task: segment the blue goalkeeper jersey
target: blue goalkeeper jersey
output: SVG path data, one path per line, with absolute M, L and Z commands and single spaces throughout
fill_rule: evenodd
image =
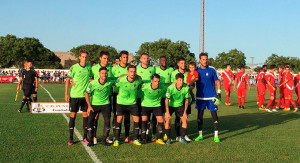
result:
M 217 73 L 214 67 L 210 66 L 208 66 L 204 69 L 203 69 L 200 67 L 197 68 L 197 72 L 199 73 L 199 78 L 197 82 L 196 81 L 197 91 L 196 96 L 198 100 L 212 100 L 216 95 L 215 81 L 219 80 Z

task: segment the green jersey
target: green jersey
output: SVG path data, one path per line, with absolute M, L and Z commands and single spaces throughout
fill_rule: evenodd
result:
M 109 96 L 111 92 L 112 85 L 114 84 L 115 80 L 111 80 L 110 78 L 107 78 L 107 81 L 103 84 L 101 84 L 99 79 L 91 81 L 88 86 L 86 90 L 86 92 L 91 96 L 90 103 L 91 101 L 91 105 L 105 105 L 110 103 L 109 98 Z
M 169 106 L 174 107 L 179 107 L 183 105 L 184 105 L 185 98 L 186 99 L 190 99 L 191 97 L 189 91 L 189 86 L 188 86 L 184 84 L 183 83 L 183 87 L 179 91 L 176 87 L 176 83 L 175 83 L 171 85 L 167 88 L 166 98 L 170 99 L 169 100 Z
M 84 98 L 86 89 L 88 86 L 90 77 L 92 76 L 91 69 L 91 65 L 90 63 L 86 63 L 85 67 L 83 67 L 78 63 L 71 66 L 69 75 L 68 76 L 68 77 L 73 79 L 73 81 L 75 84 L 75 86 L 72 86 L 71 90 L 70 97 L 75 98 Z
M 138 67 L 137 65 L 136 71 L 137 75 L 138 75 L 143 79 L 141 80 L 145 83 L 149 83 L 151 82 L 151 78 L 154 73 L 155 75 L 155 68 L 152 66 L 148 66 L 147 68 L 143 68 L 140 64 Z
M 118 65 L 113 66 L 112 69 L 112 75 L 115 77 L 119 77 L 123 75 L 127 74 L 128 70 L 128 66 L 124 67 L 123 67 L 118 64 Z
M 132 105 L 136 104 L 137 95 L 138 89 L 140 85 L 142 82 L 141 78 L 137 79 L 137 77 L 133 82 L 129 82 L 128 80 L 128 76 L 123 76 L 125 77 L 121 77 L 115 82 L 116 89 L 114 89 L 118 91 L 117 100 L 117 104 L 126 105 Z
M 157 66 L 155 67 L 155 71 L 159 76 L 160 74 L 160 82 L 163 83 L 170 83 L 171 81 L 171 75 L 174 70 L 172 67 L 168 67 L 164 70 L 160 68 L 162 67 L 159 66 Z
M 176 78 L 176 74 L 180 73 L 178 69 L 177 69 L 173 71 L 171 75 L 171 82 L 175 82 Z M 184 77 L 184 81 L 182 82 L 187 83 L 186 81 L 187 79 L 188 73 L 186 70 L 184 74 L 183 73 Z
M 153 84 L 151 83 L 144 83 L 142 86 L 141 91 L 142 89 L 142 94 L 141 105 L 145 107 L 157 107 L 161 106 L 161 100 L 164 90 L 163 92 L 164 87 L 167 87 L 163 84 L 160 84 L 158 88 L 157 89 L 153 89 L 151 85 Z
M 99 69 L 103 67 L 99 64 L 101 63 L 97 64 L 93 66 L 92 67 L 92 76 L 94 77 L 94 81 L 95 80 L 99 79 Z M 108 77 L 112 77 L 112 65 L 110 64 L 106 66 L 106 67 L 108 71 Z

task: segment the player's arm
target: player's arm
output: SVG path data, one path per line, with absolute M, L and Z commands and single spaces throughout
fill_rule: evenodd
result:
M 249 92 L 250 90 L 250 86 L 249 79 L 246 80 L 246 81 L 248 88 Z
M 185 101 L 185 109 L 183 114 L 183 118 L 188 119 L 187 112 L 187 111 L 189 104 L 189 98 L 186 98 Z
M 68 102 L 69 102 L 69 98 L 68 91 L 71 78 L 67 77 L 65 85 L 65 101 Z
M 169 110 L 169 99 L 167 98 L 166 97 L 165 102 L 166 111 L 165 118 L 166 120 L 171 118 Z
M 290 80 L 286 80 L 280 85 L 278 86 L 280 87 L 288 82 Z
M 38 79 L 36 75 L 35 80 L 35 92 L 39 91 L 38 90 Z
M 90 101 L 90 97 L 88 92 L 86 92 L 85 95 L 85 99 L 88 107 L 87 112 L 88 116 L 92 110 L 94 113 L 94 111 L 91 105 Z
M 234 81 L 234 83 L 233 87 L 234 91 L 236 90 L 237 80 L 236 78 Z
M 18 82 L 17 91 L 22 90 L 22 86 L 21 85 L 22 81 L 22 77 L 20 77 Z

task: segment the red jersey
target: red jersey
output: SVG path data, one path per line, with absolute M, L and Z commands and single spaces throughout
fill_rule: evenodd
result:
M 284 85 L 285 87 L 284 88 L 292 91 L 294 88 L 294 84 L 293 75 L 290 73 L 285 73 L 284 77 L 284 81 L 289 81 L 285 84 Z
M 294 77 L 294 79 L 295 91 L 300 91 L 300 73 Z
M 270 72 L 268 72 L 267 74 L 266 72 L 265 79 L 267 81 L 269 81 L 272 86 L 276 88 L 275 81 L 275 77 L 274 73 Z M 268 90 L 273 90 L 273 89 L 268 83 L 267 86 Z
M 264 88 L 266 87 L 266 85 L 263 81 L 262 83 L 262 79 L 265 79 L 265 73 L 266 72 L 262 71 L 257 75 L 256 79 L 257 81 L 257 87 Z
M 248 75 L 244 72 L 239 72 L 238 74 L 237 72 L 235 79 L 236 77 L 237 83 L 237 88 L 240 89 L 246 89 L 246 81 L 250 80 L 248 79 Z
M 279 74 L 278 79 L 279 77 L 279 84 L 282 84 L 283 82 L 283 77 L 285 73 L 285 70 L 284 69 L 280 71 Z
M 199 76 L 197 71 L 193 71 L 193 75 L 192 72 L 188 72 L 187 78 L 186 81 L 188 83 L 190 83 L 191 79 L 195 79 L 199 77 L 197 76 Z
M 231 79 L 234 78 L 234 73 L 233 75 L 232 71 L 226 71 L 226 70 L 222 72 L 221 76 L 223 79 L 223 85 L 226 86 L 230 86 L 232 81 Z

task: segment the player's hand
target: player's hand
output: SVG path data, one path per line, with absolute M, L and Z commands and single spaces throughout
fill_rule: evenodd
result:
M 65 94 L 65 101 L 68 102 L 69 102 L 69 98 L 68 94 Z
M 91 111 L 94 112 L 93 108 L 90 106 L 88 106 L 87 113 L 89 117 Z
M 276 89 L 274 86 L 273 88 L 274 92 Z
M 212 100 L 214 103 L 214 105 L 218 106 L 221 102 L 221 100 L 220 100 L 216 97 Z
M 71 81 L 70 80 L 70 84 L 73 86 L 77 85 L 76 84 L 75 82 Z
M 35 92 L 39 91 L 38 90 L 37 86 L 35 89 Z
M 19 90 L 20 86 L 17 86 L 17 93 L 20 89 Z
M 170 113 L 166 112 L 165 117 L 165 119 L 166 121 L 171 119 Z
M 188 120 L 188 117 L 186 112 L 185 112 L 182 117 L 184 119 Z

